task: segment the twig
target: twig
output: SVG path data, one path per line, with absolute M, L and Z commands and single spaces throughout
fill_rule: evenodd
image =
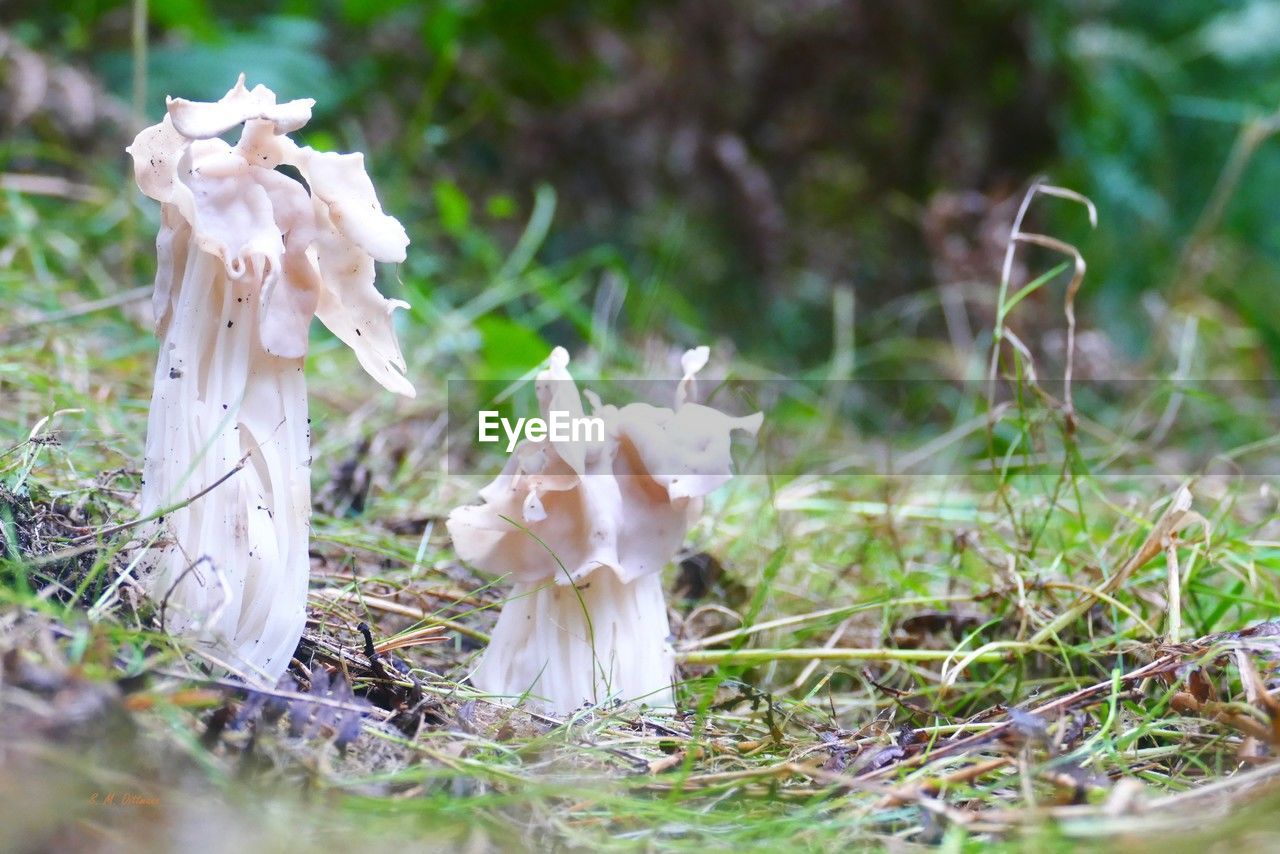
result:
M 943 595 L 945 596 L 911 597 L 893 600 L 882 600 L 832 608 L 770 620 L 696 639 L 683 643 L 680 647 L 680 651 L 687 652 L 726 642 L 768 630 L 782 628 L 789 628 L 830 617 L 845 617 L 861 611 L 892 605 L 897 607 L 945 602 L 970 601 L 975 597 L 964 595 Z
M 1184 656 L 1180 653 L 1168 653 L 1129 673 L 1097 683 L 1054 700 L 1038 708 L 1025 710 L 1026 714 L 1047 718 L 1055 712 L 1068 710 L 1082 701 L 1099 694 L 1104 694 L 1112 690 L 1117 681 L 1121 684 L 1137 682 L 1152 676 L 1170 671 L 1181 664 Z M 858 779 L 865 780 L 896 772 L 905 766 L 922 764 L 987 742 L 1017 725 L 1012 718 L 997 723 L 988 730 L 954 741 L 947 742 L 928 751 L 862 775 Z
M 901 661 L 906 662 L 945 661 L 954 656 L 954 651 L 942 650 L 884 648 L 820 648 L 758 649 L 744 648 L 740 649 L 690 651 L 677 653 L 677 660 L 684 664 L 701 665 L 737 664 L 742 665 L 759 664 L 777 661 Z M 966 660 L 970 663 L 1000 661 L 1006 660 L 1007 652 L 993 651 L 976 653 Z M 1031 645 L 1014 642 L 1008 642 L 1013 646 L 1024 648 Z
M 365 714 L 372 714 L 387 717 L 392 713 L 375 706 L 361 706 L 322 696 L 253 685 L 238 681 L 213 677 L 196 675 L 165 670 L 156 670 L 160 675 L 201 684 L 214 686 L 237 691 L 261 694 L 278 699 L 297 701 Z
M 355 604 L 362 604 L 372 609 L 411 618 L 415 620 L 435 623 L 483 643 L 488 643 L 489 638 L 487 634 L 458 622 L 406 605 L 376 596 L 360 595 L 352 592 L 331 589 L 311 590 L 312 595 Z
M 147 516 L 99 530 L 73 539 L 69 541 L 73 546 L 116 534 L 162 517 L 190 505 L 211 492 L 244 468 L 253 451 L 245 453 L 234 467 L 211 484 L 184 500 L 157 510 Z
M 171 596 L 187 575 L 195 571 L 202 564 L 207 564 L 214 575 L 218 578 L 224 593 L 223 602 L 227 600 L 229 592 L 225 578 L 221 573 L 211 557 L 206 554 L 189 564 L 167 588 L 160 602 L 159 617 L 159 629 L 162 634 L 169 634 L 166 624 L 167 610 L 168 603 Z M 215 612 L 215 618 L 208 621 L 216 624 L 217 620 Z M 221 606 L 217 611 L 221 613 Z
M 945 775 L 918 784 L 901 787 L 892 791 L 875 804 L 875 809 L 885 809 L 913 802 L 924 796 L 934 795 L 949 785 L 971 782 L 993 771 L 1002 769 L 1013 762 L 1012 757 L 997 757 L 969 765 Z

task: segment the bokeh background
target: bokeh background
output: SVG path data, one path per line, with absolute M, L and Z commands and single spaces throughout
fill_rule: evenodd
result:
M 148 0 L 145 54 L 134 50 L 138 4 L 119 0 L 9 0 L 0 11 L 0 159 L 7 173 L 39 174 L 131 194 L 122 150 L 141 120 L 159 117 L 165 94 L 217 99 L 242 71 L 287 98 L 315 97 L 317 118 L 304 136 L 315 147 L 366 150 L 385 205 L 403 219 L 416 242 L 398 276 L 420 319 L 459 333 L 437 349 L 522 374 L 555 343 L 622 333 L 691 344 L 711 335 L 785 372 L 825 363 L 848 341 L 878 342 L 884 371 L 893 368 L 892 342 L 905 335 L 948 342 L 949 370 L 963 372 L 963 356 L 991 325 L 998 270 L 1013 213 L 1028 182 L 1041 173 L 1094 199 L 1100 226 L 1091 232 L 1079 208 L 1049 203 L 1033 212 L 1034 226 L 1078 245 L 1091 265 L 1082 304 L 1084 361 L 1103 375 L 1148 353 L 1171 304 L 1204 299 L 1254 333 L 1264 359 L 1280 357 L 1280 225 L 1273 200 L 1280 181 L 1280 146 L 1272 141 L 1280 98 L 1280 1 L 1098 0 L 874 3 L 855 0 L 438 0 L 434 2 Z M 134 223 L 139 240 L 111 241 L 106 220 L 96 258 L 122 288 L 147 282 L 150 226 Z M 1036 311 L 1023 311 L 1024 340 L 1060 352 L 1058 298 L 1046 289 Z M 86 299 L 110 292 L 109 284 L 86 282 Z M 874 372 L 875 352 L 859 363 Z

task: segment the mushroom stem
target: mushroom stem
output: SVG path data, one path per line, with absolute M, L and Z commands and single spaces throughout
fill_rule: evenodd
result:
M 311 321 L 317 317 L 355 353 L 361 366 L 386 389 L 408 396 L 414 395 L 391 318 L 406 303 L 385 298 L 375 287 L 375 262 L 403 262 L 409 239 L 400 223 L 383 212 L 360 155 L 318 152 L 287 137 L 308 122 L 314 101 L 303 99 L 280 103 L 267 87 L 245 88 L 243 75 L 216 104 L 168 98 L 163 121 L 142 130 L 128 148 L 140 190 L 162 204 L 153 304 L 160 347 L 146 441 L 142 517 L 155 520 L 141 565 L 164 629 L 187 636 L 239 672 L 274 684 L 286 668 L 303 631 L 309 568 L 310 456 L 304 364 Z M 239 125 L 244 127 L 235 147 L 220 137 Z
M 598 704 L 615 697 L 662 709 L 673 707 L 671 683 L 675 656 L 667 641 L 669 626 L 660 573 L 651 573 L 624 584 L 611 569 L 600 568 L 575 585 L 546 582 L 517 582 L 500 615 L 490 643 L 471 681 L 481 690 L 497 694 L 526 691 L 553 714 L 566 714 L 585 703 Z
M 233 666 L 274 683 L 285 670 L 303 628 L 309 563 L 308 534 L 310 499 L 307 399 L 302 358 L 275 357 L 264 350 L 258 332 L 264 276 L 249 269 L 239 278 L 230 278 L 223 261 L 179 237 L 174 256 L 160 258 L 175 273 L 162 328 L 145 451 L 142 513 L 148 515 L 214 483 L 243 458 L 248 459 L 241 472 L 205 495 L 157 520 L 157 542 L 146 560 L 151 597 L 163 608 L 166 630 L 189 636 L 229 657 Z

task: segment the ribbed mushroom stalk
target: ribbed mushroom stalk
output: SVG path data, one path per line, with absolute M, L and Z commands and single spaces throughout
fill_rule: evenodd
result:
M 141 511 L 148 516 L 198 494 L 199 498 L 161 517 L 142 566 L 149 593 L 159 606 L 166 630 L 191 637 L 233 668 L 273 683 L 282 674 L 302 633 L 309 571 L 310 434 L 304 364 L 313 315 L 354 350 L 361 365 L 388 390 L 413 397 L 390 316 L 403 302 L 385 299 L 374 287 L 374 261 L 402 262 L 409 241 L 398 221 L 382 212 L 360 154 L 321 153 L 295 144 L 286 135 L 308 122 L 313 100 L 280 103 L 263 85 L 247 91 L 243 79 L 217 104 L 168 99 L 166 118 L 141 132 L 129 148 L 141 191 L 163 205 L 153 306 L 160 345 L 146 439 Z M 243 124 L 240 139 L 233 147 L 217 137 Z M 290 165 L 306 184 L 275 168 Z
M 487 572 L 511 575 L 515 583 L 472 681 L 483 691 L 512 698 L 528 696 L 533 706 L 563 715 L 585 703 L 596 704 L 614 699 L 668 710 L 673 704 L 674 663 L 661 572 L 675 555 L 702 509 L 703 497 L 731 478 L 730 433 L 737 428 L 754 435 L 763 421 L 760 413 L 738 418 L 690 401 L 695 373 L 705 365 L 709 352 L 705 346 L 684 354 L 685 376 L 677 388 L 675 409 L 646 405 L 604 406 L 588 392 L 594 416 L 604 420 L 604 441 L 522 441 L 498 478 L 479 492 L 484 503 L 454 509 L 446 523 L 460 558 Z M 584 414 L 580 396 L 567 368 L 569 354 L 557 347 L 536 383 L 542 417 L 550 423 L 554 411 L 573 419 Z

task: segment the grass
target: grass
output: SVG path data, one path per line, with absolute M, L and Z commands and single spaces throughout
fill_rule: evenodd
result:
M 1251 356 L 1256 343 L 1213 303 L 1192 301 L 1166 309 L 1158 351 L 1118 383 L 1077 379 L 1073 403 L 1045 377 L 1059 368 L 1013 332 L 1022 314 L 1063 277 L 993 285 L 995 387 L 957 381 L 953 355 L 903 337 L 833 354 L 829 375 L 928 376 L 922 387 L 779 380 L 762 442 L 742 460 L 746 473 L 713 497 L 668 583 L 681 674 L 680 715 L 661 718 L 625 708 L 584 709 L 564 721 L 509 708 L 473 691 L 464 680 L 491 627 L 504 588 L 457 562 L 441 518 L 473 493 L 502 463 L 498 454 L 445 462 L 446 375 L 475 377 L 519 359 L 475 335 L 493 305 L 530 298 L 543 329 L 562 322 L 599 347 L 581 361 L 607 375 L 653 363 L 654 342 L 631 340 L 565 302 L 590 279 L 591 261 L 546 268 L 535 261 L 555 200 L 544 192 L 525 234 L 472 303 L 453 306 L 413 277 L 401 283 L 416 309 L 402 335 L 419 399 L 371 395 L 349 352 L 318 335 L 308 362 L 314 431 L 313 575 L 308 626 L 293 688 L 258 696 L 191 666 L 177 642 L 159 635 L 122 573 L 136 497 L 154 348 L 142 289 L 114 278 L 117 228 L 132 215 L 116 191 L 73 200 L 8 191 L 3 197 L 8 263 L 0 274 L 0 574 L 0 627 L 0 847 L 168 848 L 191 838 L 226 850 L 379 847 L 816 850 L 932 843 L 948 848 L 1187 847 L 1227 840 L 1277 842 L 1279 707 L 1275 697 L 1280 566 L 1273 411 Z M 313 668 L 346 675 L 356 693 L 317 690 Z M 1192 376 L 1239 378 L 1224 387 L 1177 383 Z M 766 367 L 739 360 L 737 375 L 768 378 Z M 912 460 L 914 474 L 884 470 L 885 459 Z M 870 423 L 904 405 L 895 430 Z M 359 734 L 342 734 L 358 710 Z

